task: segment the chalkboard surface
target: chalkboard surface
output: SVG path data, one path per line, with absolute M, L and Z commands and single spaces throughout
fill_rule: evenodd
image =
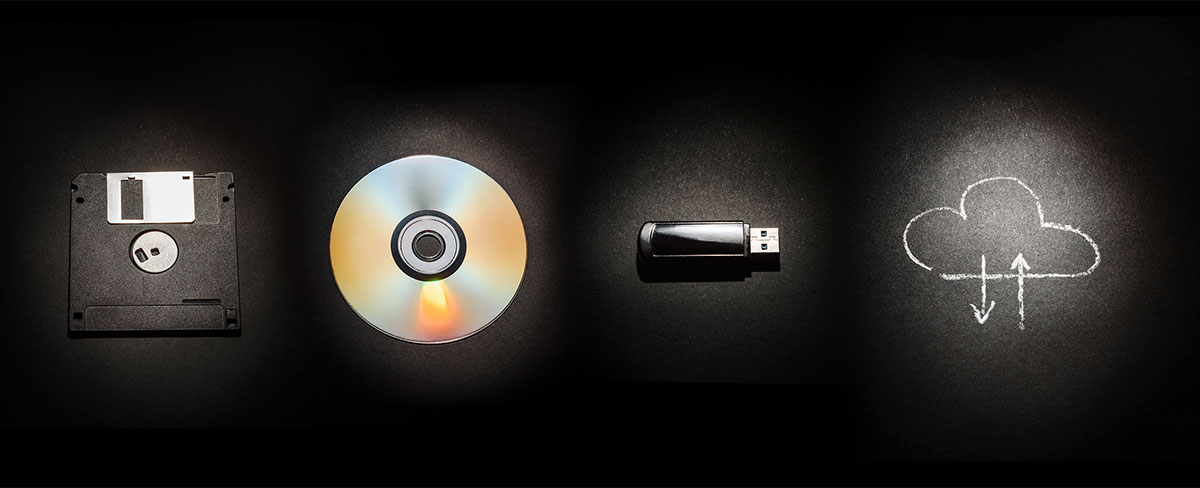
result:
M 1054 27 L 996 21 L 972 23 L 970 30 L 930 21 L 912 27 L 934 29 L 957 42 L 913 41 L 895 46 L 889 61 L 878 68 L 858 112 L 857 146 L 842 218 L 851 229 L 844 242 L 853 258 L 846 272 L 848 299 L 844 307 L 861 418 L 855 427 L 878 441 L 861 445 L 864 457 L 940 459 L 1187 458 L 1195 454 L 1197 400 L 1193 351 L 1198 336 L 1190 304 L 1197 288 L 1188 276 L 1195 267 L 1195 185 L 1197 81 L 1195 49 L 1181 49 L 1172 30 L 1154 30 L 1155 22 L 1065 22 Z

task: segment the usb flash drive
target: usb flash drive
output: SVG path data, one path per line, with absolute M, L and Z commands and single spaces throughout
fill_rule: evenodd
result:
M 778 228 L 754 227 L 743 221 L 675 221 L 671 222 L 646 222 L 639 231 L 638 248 L 639 268 L 655 268 L 675 275 L 693 277 L 707 270 L 724 276 L 733 273 L 748 276 L 751 271 L 778 270 L 780 248 Z

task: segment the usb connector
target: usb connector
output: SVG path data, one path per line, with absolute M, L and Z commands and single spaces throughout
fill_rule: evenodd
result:
M 749 246 L 751 254 L 777 254 L 780 252 L 779 247 L 779 228 L 750 228 L 750 244 Z

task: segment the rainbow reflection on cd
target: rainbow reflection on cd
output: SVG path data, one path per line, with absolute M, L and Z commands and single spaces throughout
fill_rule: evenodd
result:
M 350 307 L 364 320 L 387 335 L 415 343 L 442 343 L 462 339 L 485 328 L 504 312 L 515 295 L 523 277 L 526 258 L 526 240 L 521 218 L 513 202 L 501 187 L 482 171 L 464 162 L 445 157 L 423 155 L 398 159 L 369 172 L 346 194 L 335 216 L 330 237 L 331 265 L 337 285 Z

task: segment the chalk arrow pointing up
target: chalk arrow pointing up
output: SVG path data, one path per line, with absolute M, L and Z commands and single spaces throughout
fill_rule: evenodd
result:
M 1025 317 L 1024 312 L 1023 290 L 1023 285 L 1026 273 L 1031 267 L 1019 252 L 1009 268 L 1017 271 L 1018 287 L 1018 296 L 1020 319 L 1019 328 L 1023 330 L 1025 328 L 1023 322 Z
M 1031 269 L 1027 262 L 1024 258 L 1022 253 L 1018 253 L 1017 257 L 1015 258 L 1010 267 L 1010 269 L 1017 269 L 1019 273 L 1023 274 L 1023 272 L 1018 269 L 1022 268 L 1026 271 Z
M 981 274 L 980 272 L 982 300 L 980 305 L 977 309 L 974 304 L 969 304 L 973 310 L 975 318 L 980 325 L 986 322 L 995 303 L 993 300 L 989 306 L 987 301 L 986 290 L 987 275 L 986 272 L 986 256 L 981 254 Z M 986 307 L 986 311 L 982 310 Z

